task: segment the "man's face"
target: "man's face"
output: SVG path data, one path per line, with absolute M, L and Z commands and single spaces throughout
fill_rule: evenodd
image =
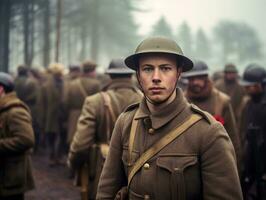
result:
M 230 81 L 228 82 L 232 81 L 231 82 L 236 80 L 238 75 L 236 72 L 225 72 L 224 74 L 225 80 Z
M 262 93 L 263 92 L 263 88 L 261 84 L 257 83 L 258 84 L 248 85 L 250 86 L 245 86 L 245 89 L 248 95 L 253 96 L 255 96 Z
M 194 93 L 198 94 L 202 92 L 207 85 L 208 77 L 207 75 L 203 75 L 201 76 L 197 76 L 189 77 L 188 80 L 188 89 Z
M 162 53 L 152 53 L 143 55 L 139 58 L 139 65 L 138 78 L 144 93 L 152 102 L 157 103 L 164 102 L 173 92 L 175 90 L 177 81 L 181 73 L 181 68 L 177 68 L 176 56 Z

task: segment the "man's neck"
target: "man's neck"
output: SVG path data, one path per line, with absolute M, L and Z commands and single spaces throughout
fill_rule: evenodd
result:
M 146 102 L 150 112 L 153 113 L 154 113 L 162 109 L 168 105 L 172 102 L 173 102 L 176 97 L 177 93 L 176 95 L 176 90 L 175 90 L 170 97 L 169 99 L 168 97 L 168 100 L 160 104 L 153 104 L 146 100 Z

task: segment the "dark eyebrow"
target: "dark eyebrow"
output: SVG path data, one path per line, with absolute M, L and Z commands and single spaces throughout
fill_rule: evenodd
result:
M 170 64 L 163 64 L 159 65 L 159 67 L 160 67 L 173 66 Z
M 142 65 L 141 66 L 141 67 L 145 66 L 154 67 L 153 65 L 149 64 L 144 64 Z

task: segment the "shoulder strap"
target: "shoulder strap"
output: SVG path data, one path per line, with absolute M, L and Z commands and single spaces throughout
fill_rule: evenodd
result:
M 167 145 L 182 134 L 183 133 L 194 124 L 199 121 L 202 117 L 202 116 L 195 114 L 193 114 L 179 126 L 175 129 L 170 132 L 157 142 L 151 147 L 142 154 L 140 158 L 136 161 L 129 173 L 128 178 L 128 186 L 129 186 L 133 177 L 137 172 L 145 163 L 146 162 L 160 151 Z M 133 138 L 136 136 L 129 136 Z M 136 130 L 135 133 L 131 132 L 133 133 L 131 134 L 136 134 Z M 131 149 L 133 146 L 132 144 L 132 146 Z
M 111 103 L 111 99 L 108 93 L 106 92 L 100 92 L 100 93 L 102 97 L 104 102 L 104 106 L 108 108 L 107 109 L 108 112 L 105 112 L 106 117 L 106 121 L 107 125 L 106 124 L 107 130 L 107 139 L 109 142 L 111 135 L 111 125 L 113 126 L 116 120 L 116 117 L 113 109 Z M 108 111 L 110 113 L 112 122 L 110 122 L 110 116 L 109 118 Z
M 81 79 L 78 79 L 77 82 L 77 84 L 82 94 L 85 98 L 89 95 L 88 94 L 87 92 L 82 84 Z

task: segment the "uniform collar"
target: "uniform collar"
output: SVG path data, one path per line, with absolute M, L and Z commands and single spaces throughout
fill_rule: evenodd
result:
M 185 99 L 182 91 L 178 87 L 177 92 L 177 94 L 175 100 L 161 110 L 156 112 L 156 113 L 151 114 L 146 103 L 146 99 L 144 97 L 140 103 L 139 109 L 139 113 L 136 115 L 135 119 L 139 119 L 150 118 L 151 122 L 151 125 L 153 129 L 157 129 L 163 126 L 168 123 L 168 122 L 174 118 L 184 110 L 188 104 L 186 99 Z

